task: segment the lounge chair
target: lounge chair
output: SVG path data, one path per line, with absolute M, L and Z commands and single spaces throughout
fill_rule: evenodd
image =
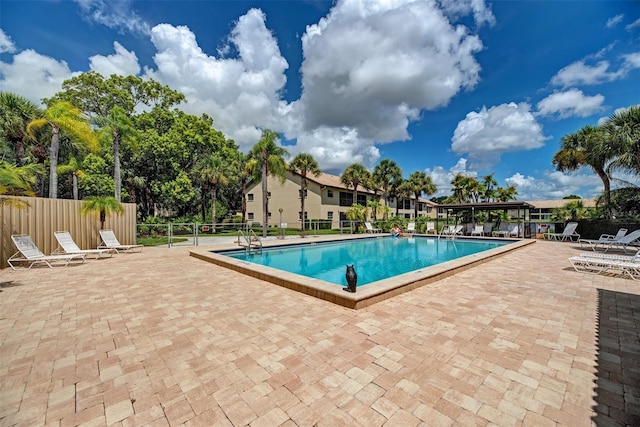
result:
M 553 240 L 566 241 L 566 240 L 573 241 L 574 236 L 578 242 L 581 236 L 576 231 L 578 224 L 577 222 L 570 222 L 566 224 L 566 225 L 562 233 L 546 233 L 543 235 L 545 239 L 549 240 Z
M 606 243 L 616 241 L 625 236 L 628 230 L 625 228 L 620 228 L 616 235 L 605 234 L 601 234 L 598 239 L 577 239 L 581 246 L 587 245 L 592 248 L 600 246 L 602 243 Z
M 437 231 L 434 222 L 427 222 L 426 231 L 426 233 L 432 233 L 437 234 Z
M 584 256 L 576 256 L 569 258 L 569 261 L 576 271 L 585 273 L 598 274 L 606 272 L 618 272 L 629 275 L 634 280 L 640 280 L 640 261 L 636 260 L 622 260 L 602 257 Z
M 379 228 L 374 228 L 370 222 L 365 222 L 365 233 L 381 233 L 382 230 Z
M 416 231 L 415 226 L 415 222 L 409 222 L 406 229 L 404 230 L 404 234 L 408 234 L 413 235 Z
M 491 236 L 493 227 L 494 224 L 490 222 L 486 223 L 485 223 L 483 227 L 483 232 L 484 236 Z
M 97 258 L 108 255 L 111 256 L 117 251 L 114 249 L 80 249 L 68 231 L 55 231 L 54 235 L 59 245 L 57 249 L 51 255 L 62 254 L 78 254 L 93 255 Z
M 508 229 L 508 237 L 519 237 L 520 233 L 520 228 L 519 224 L 511 224 Z
M 130 245 L 126 245 L 120 244 L 113 231 L 114 230 L 100 230 L 101 243 L 98 247 L 98 249 L 114 249 L 118 253 L 122 251 L 125 252 L 140 252 L 144 246 L 139 244 Z
M 597 248 L 602 248 L 606 252 L 611 249 L 624 250 L 622 251 L 627 252 L 627 248 L 631 246 L 635 248 L 636 246 L 640 245 L 640 228 L 618 239 L 614 240 L 608 240 L 600 241 L 596 244 L 592 245 L 593 252 L 599 249 Z
M 484 226 L 482 225 L 475 225 L 473 229 L 470 234 L 472 235 L 470 236 L 484 236 Z
M 625 255 L 605 253 L 593 252 L 588 252 L 580 253 L 579 257 L 585 257 L 601 259 L 614 260 L 628 262 L 640 262 L 640 249 L 638 249 L 635 255 Z
M 508 237 L 510 232 L 509 224 L 505 222 L 501 222 L 499 226 L 499 229 L 497 230 L 492 231 L 492 236 L 495 237 Z
M 11 237 L 18 251 L 7 260 L 12 269 L 16 270 L 14 263 L 19 262 L 25 262 L 29 263 L 29 268 L 37 264 L 44 264 L 51 268 L 52 268 L 52 263 L 60 262 L 67 266 L 71 261 L 75 260 L 83 262 L 85 261 L 85 254 L 72 254 L 46 255 L 37 247 L 29 235 L 12 235 Z
M 440 235 L 453 236 L 460 234 L 462 234 L 463 226 L 464 225 L 455 225 L 457 226 L 449 225 L 445 225 L 442 230 L 440 234 Z

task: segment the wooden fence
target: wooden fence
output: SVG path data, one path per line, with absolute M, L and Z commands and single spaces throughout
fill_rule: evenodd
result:
M 96 248 L 100 242 L 99 234 L 100 224 L 98 213 L 82 215 L 80 211 L 83 202 L 74 200 L 25 197 L 11 197 L 25 203 L 27 207 L 19 208 L 7 203 L 0 205 L 0 268 L 8 267 L 6 260 L 15 253 L 16 249 L 11 239 L 12 234 L 28 234 L 43 253 L 48 254 L 55 250 L 57 246 L 57 242 L 54 236 L 54 231 L 69 231 L 80 248 L 85 249 Z M 121 215 L 111 214 L 106 218 L 105 229 L 113 229 L 121 244 L 131 244 L 136 242 L 136 204 L 124 203 L 125 212 Z

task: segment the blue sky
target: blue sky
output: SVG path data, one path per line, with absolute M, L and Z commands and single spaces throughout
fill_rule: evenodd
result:
M 371 169 L 382 159 L 389 158 L 400 164 L 405 176 L 422 169 L 434 178 L 441 196 L 450 193 L 450 181 L 455 173 L 481 176 L 493 173 L 501 186 L 516 184 L 520 200 L 559 198 L 571 194 L 593 198 L 603 189 L 600 180 L 587 168 L 568 174 L 555 171 L 550 163 L 562 136 L 589 124 L 595 125 L 615 112 L 640 103 L 640 4 L 636 1 L 520 1 L 444 0 L 246 1 L 0 0 L 0 90 L 18 93 L 37 102 L 59 91 L 63 80 L 88 70 L 152 78 L 184 93 L 188 101 L 180 107 L 193 114 L 208 113 L 214 120 L 214 126 L 233 139 L 245 153 L 259 138 L 261 129 L 278 130 L 289 153 L 310 152 L 326 172 L 340 174 L 348 164 L 359 162 Z

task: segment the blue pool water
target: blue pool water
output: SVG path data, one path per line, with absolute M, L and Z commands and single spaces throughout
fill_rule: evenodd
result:
M 385 279 L 464 256 L 494 248 L 510 243 L 502 241 L 449 240 L 425 237 L 407 238 L 383 237 L 385 238 L 363 239 L 326 243 L 309 244 L 265 249 L 248 253 L 244 251 L 219 252 L 219 254 L 309 277 L 344 286 L 346 285 L 345 272 L 347 264 L 354 264 L 358 277 L 358 286 Z

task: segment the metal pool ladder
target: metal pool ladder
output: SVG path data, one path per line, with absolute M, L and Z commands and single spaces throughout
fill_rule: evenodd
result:
M 245 247 L 246 250 L 250 252 L 251 248 L 255 248 L 261 251 L 262 247 L 262 243 L 261 239 L 257 236 L 253 230 L 251 229 L 246 230 L 246 232 L 240 229 L 238 232 L 238 240 L 237 242 L 239 246 Z

